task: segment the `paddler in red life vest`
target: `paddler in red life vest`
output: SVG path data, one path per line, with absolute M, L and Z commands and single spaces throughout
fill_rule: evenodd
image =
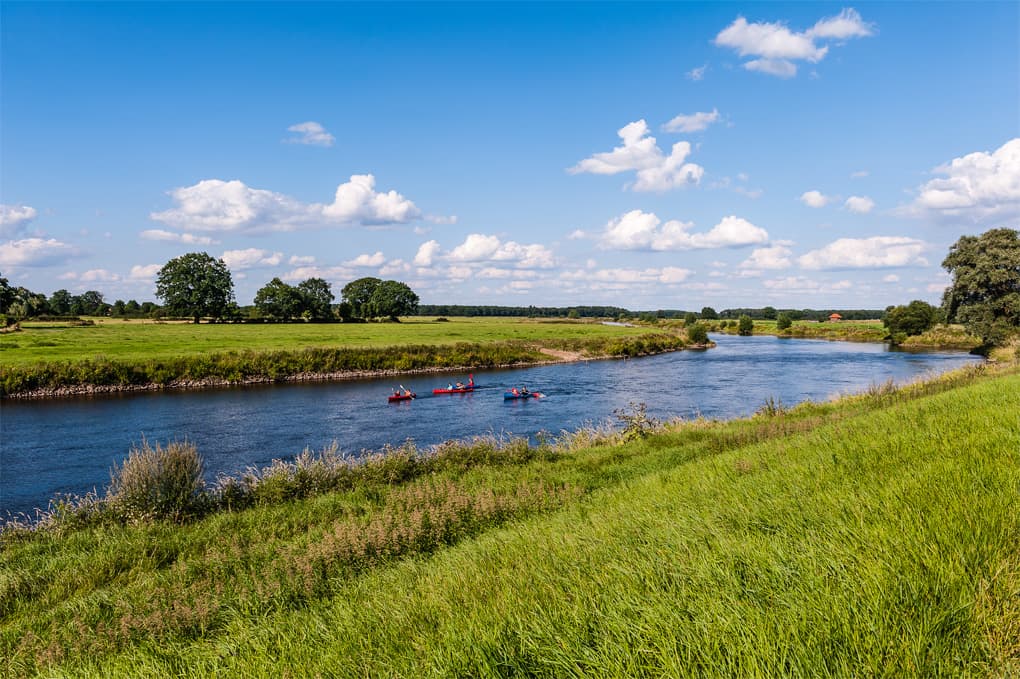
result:
M 511 390 L 512 395 L 517 396 L 521 395 L 517 387 L 513 387 Z

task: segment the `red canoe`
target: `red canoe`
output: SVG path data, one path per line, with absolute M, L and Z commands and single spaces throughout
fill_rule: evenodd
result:
M 468 387 L 448 389 L 444 388 L 439 388 L 433 389 L 432 394 L 447 394 L 464 393 L 473 392 L 475 388 L 474 386 L 468 386 Z
M 408 395 L 401 394 L 397 395 L 391 395 L 387 398 L 389 402 L 394 402 L 410 400 L 414 399 L 416 396 L 416 394 L 412 393 Z

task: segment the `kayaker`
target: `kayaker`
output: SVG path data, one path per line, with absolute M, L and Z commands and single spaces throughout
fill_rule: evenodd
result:
M 459 381 L 456 384 L 456 389 L 464 389 L 465 387 L 464 383 Z
M 522 386 L 521 391 L 521 395 L 527 395 L 530 393 L 527 387 L 526 386 Z
M 448 385 L 447 389 L 449 390 L 453 390 L 454 388 L 453 384 L 452 383 L 448 383 Z M 458 385 L 458 389 L 460 385 L 460 383 L 459 382 Z
M 519 396 L 521 394 L 520 393 L 517 387 L 514 387 L 511 389 L 511 393 L 515 396 Z

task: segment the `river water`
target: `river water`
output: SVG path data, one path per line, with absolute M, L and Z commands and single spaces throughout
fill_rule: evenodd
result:
M 477 371 L 475 393 L 433 396 L 430 390 L 467 377 L 461 373 L 352 381 L 291 384 L 210 390 L 116 395 L 37 401 L 3 401 L 0 416 L 0 521 L 8 512 L 32 514 L 35 508 L 45 508 L 54 494 L 102 491 L 110 479 L 110 468 L 145 438 L 152 443 L 186 439 L 196 444 L 206 463 L 210 479 L 221 473 L 234 475 L 277 458 L 289 459 L 307 447 L 318 450 L 337 440 L 342 450 L 355 453 L 413 439 L 421 446 L 488 433 L 533 436 L 542 430 L 554 433 L 614 419 L 614 411 L 638 402 L 647 404 L 649 414 L 657 418 L 691 417 L 729 418 L 753 413 L 770 397 L 788 405 L 859 391 L 891 379 L 899 383 L 981 360 L 960 352 L 907 353 L 879 344 L 718 335 L 716 348 L 705 351 L 685 351 L 637 359 L 582 362 L 520 369 Z M 503 389 L 522 384 L 548 397 L 524 401 L 503 401 Z M 386 397 L 399 382 L 420 394 L 415 401 L 389 404 Z

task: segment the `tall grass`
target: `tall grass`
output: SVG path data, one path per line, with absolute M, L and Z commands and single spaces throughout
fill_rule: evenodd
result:
M 103 675 L 546 676 L 810 676 L 1006 676 L 1017 668 L 1020 571 L 1020 375 L 983 368 L 900 389 L 883 387 L 838 402 L 769 408 L 746 420 L 667 422 L 626 443 L 617 428 L 591 427 L 532 448 L 515 441 L 450 444 L 423 456 L 421 466 L 380 467 L 355 483 L 333 481 L 343 457 L 331 450 L 255 476 L 251 489 L 279 476 L 290 490 L 178 525 L 103 523 L 70 530 L 17 531 L 4 535 L 0 564 L 0 652 L 7 674 Z

